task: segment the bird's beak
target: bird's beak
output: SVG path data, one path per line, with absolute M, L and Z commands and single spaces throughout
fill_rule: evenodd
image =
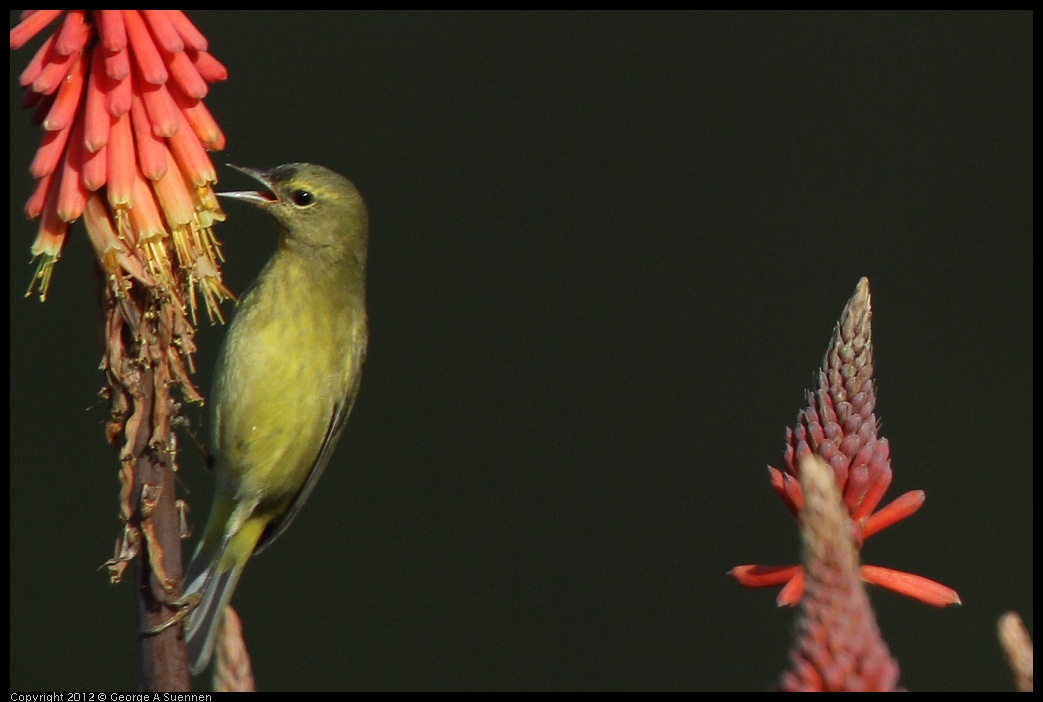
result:
M 223 197 L 243 200 L 264 207 L 277 202 L 279 198 L 272 189 L 272 183 L 269 172 L 238 166 L 234 164 L 225 164 L 230 167 L 243 173 L 255 179 L 265 186 L 266 191 L 243 191 L 221 192 L 216 194 Z

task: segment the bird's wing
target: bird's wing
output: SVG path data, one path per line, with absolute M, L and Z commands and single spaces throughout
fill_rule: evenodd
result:
M 261 552 L 273 541 L 286 530 L 306 502 L 322 474 L 331 457 L 353 407 L 358 390 L 361 377 L 361 367 L 365 357 L 365 340 L 356 353 L 355 361 L 355 370 L 352 376 L 352 383 L 347 393 L 342 400 L 334 405 L 327 431 L 313 464 L 309 476 L 295 497 L 288 510 L 279 518 L 270 523 L 254 549 L 255 555 Z

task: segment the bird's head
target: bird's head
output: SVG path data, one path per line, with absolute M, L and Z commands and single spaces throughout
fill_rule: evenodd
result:
M 255 179 L 265 186 L 265 190 L 224 192 L 218 195 L 248 202 L 258 206 L 276 220 L 287 245 L 327 251 L 332 254 L 365 252 L 368 229 L 368 214 L 364 203 L 357 189 L 348 179 L 324 167 L 306 163 L 292 163 L 264 171 L 228 164 L 233 168 Z

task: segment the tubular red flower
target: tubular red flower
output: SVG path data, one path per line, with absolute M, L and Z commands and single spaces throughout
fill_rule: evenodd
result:
M 53 172 L 42 176 L 37 181 L 36 186 L 26 204 L 25 209 L 25 214 L 28 219 L 35 219 L 41 216 L 48 193 L 50 192 L 53 179 Z
M 175 94 L 175 98 L 178 102 L 180 109 L 202 145 L 209 150 L 220 150 L 224 148 L 225 138 L 223 133 L 209 111 L 201 101 L 191 101 L 187 97 L 179 99 Z
M 93 192 L 98 190 L 106 184 L 108 175 L 107 168 L 107 147 L 103 145 L 97 150 L 92 152 L 87 148 L 85 143 L 86 154 L 85 152 L 82 173 L 82 181 L 87 190 Z
M 878 566 L 862 565 L 861 570 L 861 577 L 865 581 L 894 591 L 937 607 L 944 607 L 956 604 L 962 604 L 957 592 L 941 584 L 923 577 L 908 573 Z
M 190 59 L 201 77 L 208 82 L 218 82 L 227 79 L 227 69 L 210 54 L 203 50 L 190 53 Z
M 111 127 L 108 148 L 108 200 L 111 207 L 117 209 L 130 206 L 133 201 L 133 183 L 138 170 L 136 162 L 137 158 L 132 133 L 131 119 L 129 111 L 115 117 Z
M 79 60 L 79 53 L 65 55 L 59 54 L 52 46 L 52 50 L 49 54 L 42 69 L 32 82 L 31 87 L 35 92 L 47 95 L 52 94 L 62 83 L 74 63 Z
M 19 84 L 24 88 L 32 85 L 42 72 L 45 66 L 49 63 L 57 37 L 56 35 L 52 35 L 41 45 L 19 77 Z
M 96 13 L 95 19 L 104 48 L 109 52 L 116 53 L 122 52 L 127 46 L 127 37 L 122 15 L 119 10 L 101 10 Z
M 39 179 L 54 173 L 64 152 L 71 129 L 65 129 L 60 131 L 53 131 L 45 133 L 43 140 L 29 168 L 30 174 L 35 178 Z
M 72 122 L 80 103 L 84 87 L 84 80 L 86 73 L 86 62 L 76 55 L 70 67 L 68 74 L 62 82 L 46 118 L 42 124 L 43 128 L 48 131 L 58 131 L 68 128 Z
M 797 426 L 787 429 L 782 471 L 769 466 L 769 483 L 793 515 L 798 515 L 804 507 L 804 495 L 799 483 L 801 463 L 814 455 L 824 460 L 830 468 L 848 514 L 848 535 L 855 549 L 860 549 L 865 539 L 915 513 L 924 502 L 923 491 L 909 491 L 874 513 L 892 481 L 888 441 L 878 435 L 875 405 L 871 327 L 871 308 L 868 281 L 863 277 L 844 310 L 817 378 L 817 388 L 807 394 L 808 407 L 798 413 Z M 959 603 L 959 599 L 951 589 L 920 577 L 880 568 L 869 581 L 936 606 Z M 801 600 L 802 578 L 770 580 L 765 574 L 779 574 L 779 567 L 742 566 L 731 572 L 742 584 L 753 587 L 786 584 L 778 599 L 780 604 L 794 604 Z
M 91 68 L 87 83 L 86 98 L 84 109 L 84 144 L 89 152 L 96 152 L 107 144 L 112 117 L 106 110 L 105 101 L 105 95 L 111 87 L 111 82 L 104 72 L 104 61 L 101 52 L 92 52 Z
M 864 539 L 914 514 L 925 502 L 925 493 L 920 490 L 915 490 L 903 494 L 880 510 L 868 517 L 861 531 Z
M 184 52 L 184 44 L 169 17 L 170 13 L 166 11 L 152 10 L 142 10 L 141 12 L 159 48 L 169 53 Z
M 142 174 L 149 180 L 157 181 L 166 175 L 167 163 L 166 153 L 167 149 L 165 139 L 155 133 L 143 100 L 139 94 L 135 93 L 132 97 L 131 124 L 134 137 L 134 144 L 137 149 L 137 161 Z
M 83 120 L 78 120 L 72 130 L 70 148 L 67 150 L 61 177 L 61 181 L 57 204 L 57 211 L 59 218 L 66 222 L 72 222 L 80 218 L 83 213 L 88 192 L 81 179 L 83 156 Z
M 23 13 L 22 20 L 10 33 L 10 49 L 15 50 L 20 48 L 61 14 L 62 10 L 28 10 Z
M 206 151 L 224 147 L 224 137 L 200 99 L 207 94 L 208 82 L 225 79 L 228 71 L 207 53 L 207 40 L 181 11 L 157 10 L 29 11 L 11 32 L 11 48 L 18 48 L 58 20 L 21 75 L 25 105 L 34 109 L 33 119 L 47 131 L 29 170 L 38 183 L 26 206 L 27 216 L 43 218 L 33 253 L 43 257 L 32 286 L 44 297 L 52 266 L 59 256 L 66 224 L 83 216 L 90 192 L 98 192 L 86 226 L 104 228 L 91 234 L 92 244 L 110 240 L 111 231 L 130 241 L 151 242 L 119 253 L 112 246 L 95 251 L 106 268 L 120 264 L 130 276 L 113 276 L 114 283 L 160 281 L 168 289 L 173 281 L 204 287 L 208 303 L 223 298 L 210 226 L 224 218 L 211 189 L 217 175 Z M 157 245 L 157 225 L 168 235 L 172 228 L 191 228 L 191 234 L 181 237 L 184 250 L 179 256 L 192 270 L 166 270 L 172 257 Z M 105 203 L 108 224 L 104 224 L 97 204 Z M 141 270 L 159 271 L 156 276 L 142 277 Z M 207 270 L 205 282 L 192 271 Z M 177 295 L 187 302 L 187 290 Z
M 208 91 L 207 83 L 196 66 L 183 51 L 170 56 L 168 65 L 172 77 L 177 87 L 188 96 L 195 99 L 202 99 L 207 95 Z
M 134 66 L 138 68 L 143 79 L 148 83 L 155 85 L 162 85 L 167 81 L 168 75 L 160 54 L 141 16 L 140 11 L 130 10 L 123 10 L 122 14 L 129 42 L 134 58 Z
M 773 566 L 746 565 L 733 568 L 730 572 L 741 584 L 751 587 L 761 587 L 781 585 L 789 581 L 800 572 L 800 566 L 793 565 L 787 566 Z
M 782 588 L 776 598 L 776 604 L 781 607 L 784 606 L 794 606 L 801 601 L 804 591 L 804 572 L 802 568 L 798 567 L 794 567 L 796 571 L 789 581 Z
M 70 10 L 66 15 L 54 47 L 56 52 L 62 55 L 70 55 L 78 53 L 85 47 L 90 36 L 90 32 L 85 20 L 85 12 L 81 10 Z
M 168 18 L 171 23 L 175 28 L 185 45 L 197 51 L 206 51 L 208 48 L 208 43 L 206 39 L 183 13 L 181 10 L 172 10 L 167 12 Z

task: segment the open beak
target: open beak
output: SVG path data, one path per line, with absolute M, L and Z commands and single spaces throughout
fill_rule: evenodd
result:
M 228 163 L 228 166 L 249 176 L 264 185 L 266 189 L 262 191 L 243 191 L 221 192 L 216 194 L 222 197 L 237 199 L 249 202 L 262 207 L 278 202 L 279 198 L 273 191 L 269 172 L 243 167 Z

